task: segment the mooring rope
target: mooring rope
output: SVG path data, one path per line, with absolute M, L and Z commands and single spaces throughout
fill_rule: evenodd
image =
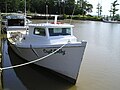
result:
M 27 65 L 33 63 L 40 61 L 46 58 L 51 56 L 64 47 L 64 46 L 68 43 L 64 44 L 59 48 L 57 49 L 53 52 L 47 55 L 35 60 L 25 63 L 17 65 L 11 66 L 0 68 L 1 71 L 4 70 L 15 68 Z

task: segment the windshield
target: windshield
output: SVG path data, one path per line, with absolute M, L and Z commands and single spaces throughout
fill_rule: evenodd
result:
M 52 36 L 58 36 L 63 35 L 61 36 L 66 35 L 71 35 L 71 28 L 49 28 L 49 35 Z
M 8 19 L 8 26 L 24 26 L 24 19 Z

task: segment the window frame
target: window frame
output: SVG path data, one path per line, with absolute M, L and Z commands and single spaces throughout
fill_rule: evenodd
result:
M 34 35 L 38 35 L 38 36 L 46 36 L 46 31 L 45 28 L 42 27 L 36 27 L 34 28 L 34 32 L 33 33 Z M 39 33 L 38 34 L 36 33 L 38 31 Z M 42 32 L 39 32 L 41 30 Z M 42 31 L 42 30 L 44 30 Z M 43 33 L 41 34 L 41 33 Z M 43 32 L 44 31 L 44 32 Z M 44 34 L 43 34 L 44 33 Z

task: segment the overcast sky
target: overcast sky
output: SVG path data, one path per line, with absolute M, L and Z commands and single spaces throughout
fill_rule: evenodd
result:
M 111 3 L 112 3 L 116 0 L 87 0 L 89 3 L 93 5 L 93 13 L 91 13 L 97 15 L 96 11 L 97 13 L 97 8 L 96 10 L 98 2 L 102 5 L 102 11 L 103 9 L 102 15 L 109 15 L 110 14 L 109 11 L 111 7 Z M 117 9 L 119 9 L 119 11 L 115 13 L 120 14 L 120 5 L 119 6 L 118 4 Z M 118 3 L 120 4 L 120 0 L 118 0 Z

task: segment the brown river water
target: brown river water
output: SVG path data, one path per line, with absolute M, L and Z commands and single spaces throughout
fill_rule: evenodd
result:
M 92 21 L 81 21 L 73 20 L 71 24 L 75 25 L 74 30 L 74 34 L 78 39 L 78 41 L 85 40 L 88 42 L 85 51 L 83 60 L 80 69 L 78 79 L 75 85 L 73 85 L 64 80 L 50 72 L 45 72 L 45 70 L 38 67 L 34 65 L 30 65 L 14 69 L 6 70 L 2 72 L 1 83 L 2 81 L 2 86 L 3 90 L 120 90 L 120 40 L 120 24 L 116 24 L 100 22 Z M 7 40 L 3 40 L 3 57 L 2 61 L 3 67 L 25 62 L 25 61 L 18 57 L 10 48 L 7 44 Z M 42 22 L 39 20 L 33 20 L 33 23 Z M 69 20 L 65 20 L 66 23 Z

